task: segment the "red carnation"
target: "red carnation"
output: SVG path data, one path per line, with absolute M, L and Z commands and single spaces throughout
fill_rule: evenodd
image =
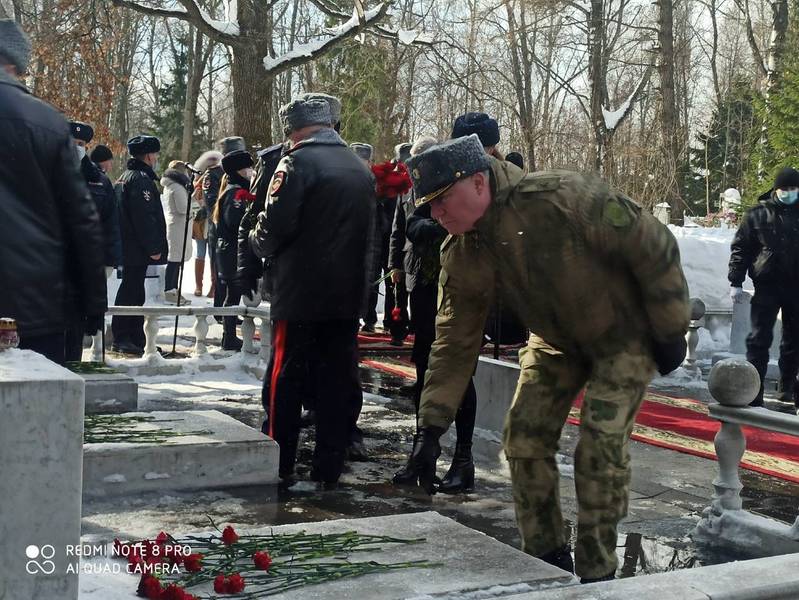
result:
M 239 573 L 235 573 L 228 578 L 226 588 L 227 593 L 232 594 L 240 593 L 244 590 L 245 586 L 245 582 Z
M 166 533 L 162 531 L 156 536 L 155 543 L 159 545 L 163 545 L 169 540 L 170 536 Z
M 396 322 L 400 321 L 402 317 L 402 313 L 401 308 L 398 307 L 392 308 L 391 319 Z
M 402 163 L 394 163 L 390 161 L 372 166 L 372 171 L 375 177 L 377 184 L 376 192 L 378 197 L 395 197 L 403 194 L 410 190 L 412 186 L 412 182 L 409 176 L 406 166 Z
M 253 554 L 253 561 L 256 567 L 260 570 L 267 571 L 270 567 L 272 563 L 272 559 L 268 552 L 261 551 Z
M 231 526 L 227 526 L 223 531 L 222 536 L 222 540 L 225 545 L 232 545 L 238 541 L 239 537 L 235 530 Z
M 173 583 L 168 586 L 163 592 L 159 600 L 196 600 L 196 597 L 190 594 L 178 585 Z
M 187 571 L 192 573 L 202 571 L 202 563 L 203 555 L 201 554 L 195 553 L 189 555 L 185 557 L 184 561 L 184 565 Z
M 236 191 L 234 195 L 234 199 L 239 200 L 243 200 L 249 202 L 255 201 L 255 195 L 245 189 L 241 188 Z
M 138 596 L 152 600 L 161 600 L 163 590 L 160 581 L 154 575 L 144 573 L 138 585 L 137 594 Z
M 220 575 L 216 576 L 214 580 L 214 591 L 217 593 L 226 593 L 226 589 L 227 589 L 225 576 L 220 574 Z

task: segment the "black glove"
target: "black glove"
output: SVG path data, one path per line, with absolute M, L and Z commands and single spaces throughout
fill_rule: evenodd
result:
M 669 342 L 655 342 L 653 346 L 653 356 L 658 368 L 659 373 L 664 376 L 676 370 L 684 361 L 687 353 L 687 343 L 685 338 L 683 337 Z
M 420 431 L 413 448 L 411 459 L 419 477 L 419 486 L 423 488 L 428 495 L 433 495 L 436 491 L 434 486 L 436 467 L 436 462 L 441 453 L 439 439 L 445 431 L 443 428 L 432 426 L 422 427 Z
M 87 316 L 85 319 L 85 324 L 84 333 L 89 336 L 92 336 L 99 332 L 103 330 L 105 325 L 104 319 L 104 315 L 97 316 Z

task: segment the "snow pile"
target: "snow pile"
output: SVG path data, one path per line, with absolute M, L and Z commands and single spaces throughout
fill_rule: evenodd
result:
M 698 227 L 686 227 L 668 226 L 678 241 L 683 269 L 688 283 L 690 296 L 699 298 L 704 301 L 708 309 L 732 309 L 732 302 L 729 295 L 730 286 L 727 277 L 731 243 L 735 233 L 735 229 L 729 229 Z

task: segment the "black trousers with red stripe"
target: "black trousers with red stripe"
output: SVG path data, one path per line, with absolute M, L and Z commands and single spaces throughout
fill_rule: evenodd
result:
M 311 393 L 315 399 L 316 419 L 316 434 L 311 476 L 317 481 L 336 482 L 341 474 L 353 424 L 360 409 L 353 400 L 362 396 L 358 367 L 357 337 L 358 320 L 335 320 L 318 322 L 272 321 L 272 351 L 263 386 L 262 401 L 267 415 L 262 430 L 280 445 L 280 478 L 290 478 L 294 471 L 300 428 L 300 418 L 304 399 Z

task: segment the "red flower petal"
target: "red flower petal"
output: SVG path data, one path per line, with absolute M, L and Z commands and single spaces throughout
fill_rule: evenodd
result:
M 220 574 L 221 575 L 216 576 L 214 580 L 214 591 L 217 593 L 226 593 L 227 589 L 225 576 Z
M 169 539 L 169 535 L 162 531 L 156 536 L 155 542 L 156 544 L 161 545 L 165 544 Z
M 256 567 L 261 570 L 268 571 L 272 563 L 272 559 L 268 552 L 256 552 L 253 556 L 253 561 Z
M 222 536 L 222 540 L 225 545 L 231 545 L 237 542 L 239 538 L 239 536 L 233 528 L 232 526 L 227 526 L 223 531 Z
M 163 590 L 160 582 L 157 578 L 150 574 L 143 574 L 138 586 L 137 593 L 138 596 L 152 600 L 161 600 Z
M 239 593 L 243 591 L 245 587 L 245 581 L 240 574 L 236 573 L 228 577 L 227 584 L 227 592 L 232 594 Z

